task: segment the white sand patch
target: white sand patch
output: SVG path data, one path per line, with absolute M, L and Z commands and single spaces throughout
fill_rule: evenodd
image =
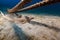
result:
M 32 15 L 34 18 L 33 21 L 32 19 L 30 23 L 28 23 L 28 22 L 24 24 L 20 23 L 21 22 L 14 21 L 14 22 L 10 20 L 10 17 L 13 21 L 13 18 L 18 18 L 16 17 L 11 18 L 11 17 L 7 15 L 7 16 L 3 14 L 1 15 L 0 13 L 0 40 L 60 40 L 60 17 L 58 17 L 50 16 L 52 17 L 48 16 L 42 16 Z M 31 15 L 27 15 L 27 16 L 31 16 Z M 24 15 L 25 15 L 25 14 L 24 13 Z M 3 15 L 4 15 L 4 16 L 3 17 Z

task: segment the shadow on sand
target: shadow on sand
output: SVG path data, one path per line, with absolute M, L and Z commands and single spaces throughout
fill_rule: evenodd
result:
M 20 40 L 30 40 L 31 38 L 25 34 L 23 30 L 17 25 L 14 23 L 13 26 L 15 33 L 19 39 Z M 50 26 L 46 24 L 37 22 L 35 21 L 30 21 L 29 23 L 33 25 L 38 25 L 43 27 L 43 26 L 48 28 L 50 29 L 57 30 L 55 31 L 60 32 L 60 29 L 53 26 Z
M 35 21 L 31 21 L 28 23 L 35 25 L 43 26 L 48 28 L 51 29 L 58 31 L 60 31 L 60 29 L 56 27 L 55 28 L 52 24 L 52 26 L 42 23 L 40 23 Z
M 27 40 L 27 36 L 22 30 L 22 29 L 15 24 L 13 26 L 15 33 L 19 39 L 20 40 Z

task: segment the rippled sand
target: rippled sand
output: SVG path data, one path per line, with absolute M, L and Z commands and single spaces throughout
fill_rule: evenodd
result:
M 36 15 L 28 14 L 30 15 L 25 14 L 21 14 L 24 15 L 25 17 L 25 15 L 29 16 L 33 16 L 35 18 L 29 22 L 31 23 L 27 23 L 23 24 L 16 21 L 13 22 L 6 19 L 1 15 L 0 16 L 0 40 L 60 40 L 60 17 L 52 16 L 46 16 Z M 15 18 L 14 16 L 12 19 Z M 9 16 L 8 15 L 8 17 L 9 17 Z

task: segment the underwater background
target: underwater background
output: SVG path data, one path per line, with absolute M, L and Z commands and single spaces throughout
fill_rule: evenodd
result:
M 60 16 L 60 3 L 55 3 L 57 4 L 54 4 L 46 6 L 36 8 L 31 10 L 20 12 L 21 13 L 25 13 L 32 14 L 45 15 L 49 15 Z M 0 0 L 0 10 L 5 13 L 7 13 L 7 9 L 9 9 L 13 7 L 20 1 L 22 0 Z M 26 6 L 27 6 L 31 5 L 40 1 L 43 1 L 41 0 L 32 0 L 32 2 L 25 5 Z

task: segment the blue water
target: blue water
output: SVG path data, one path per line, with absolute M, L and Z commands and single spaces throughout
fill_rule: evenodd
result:
M 55 3 L 57 4 L 54 4 L 46 6 L 36 8 L 31 10 L 20 12 L 18 13 L 25 13 L 32 14 L 45 15 L 49 15 L 60 16 L 60 3 Z M 16 5 L 19 1 L 20 0 L 12 0 L 8 1 L 10 0 L 4 0 L 6 1 L 2 0 L 0 2 L 0 10 L 4 12 L 5 14 L 7 11 L 7 9 L 11 8 Z M 32 2 L 25 5 L 26 6 L 28 6 L 40 1 L 42 0 L 33 0 Z

